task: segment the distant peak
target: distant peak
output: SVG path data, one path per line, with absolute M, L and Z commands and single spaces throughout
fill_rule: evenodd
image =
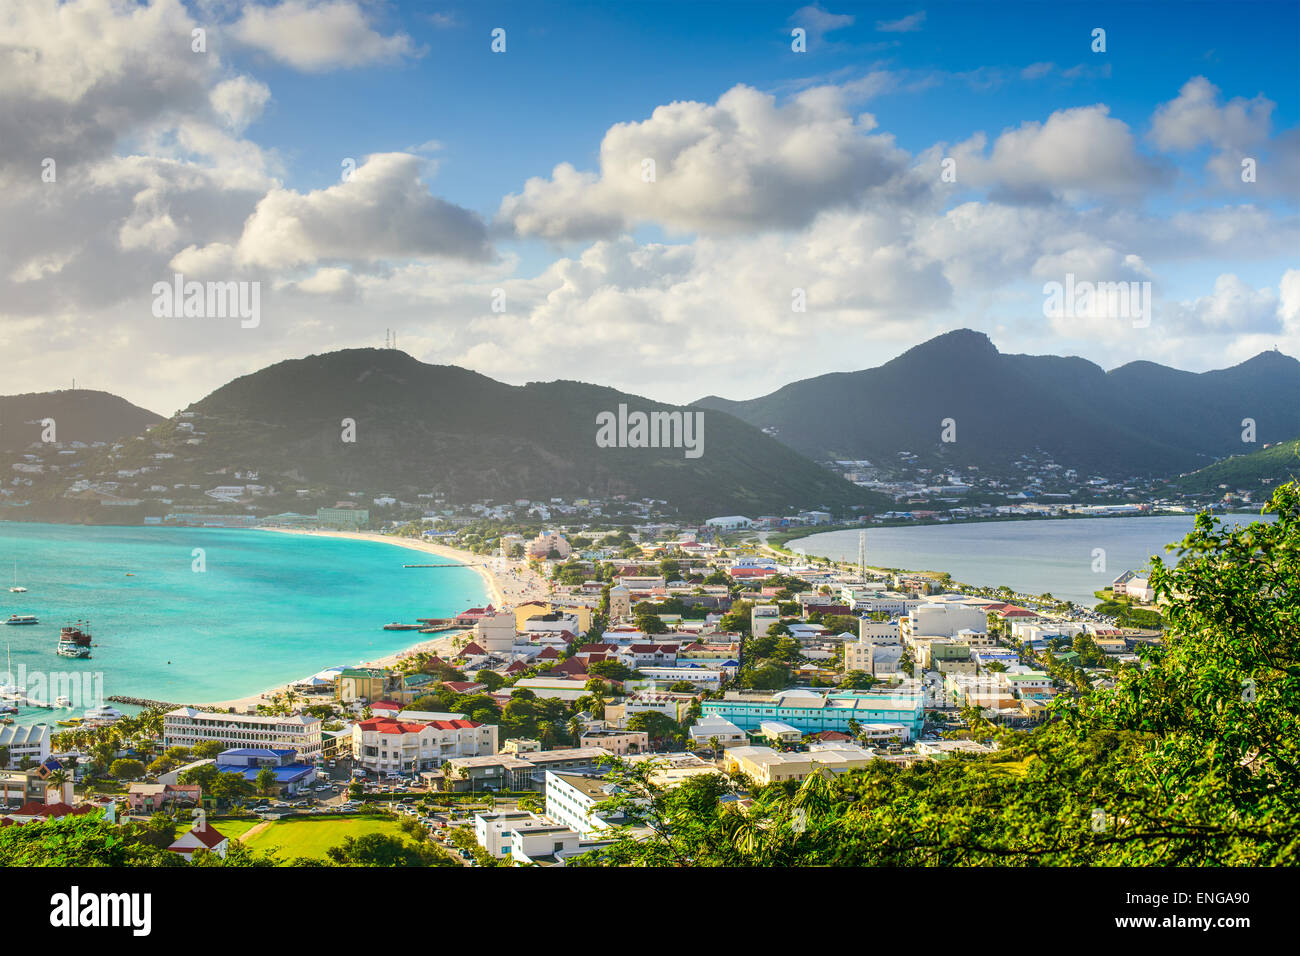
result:
M 900 358 L 921 356 L 930 357 L 938 356 L 993 357 L 1001 354 L 986 333 L 963 328 L 941 334 L 914 347 L 903 354 Z

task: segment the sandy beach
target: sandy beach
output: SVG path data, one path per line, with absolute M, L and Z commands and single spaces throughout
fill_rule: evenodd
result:
M 531 600 L 548 600 L 550 588 L 548 582 L 529 568 L 527 563 L 482 555 L 423 540 L 368 532 L 318 531 L 298 529 L 264 528 L 259 530 L 287 534 L 372 541 L 433 555 L 470 566 L 484 579 L 493 607 L 506 609 Z M 458 641 L 463 645 L 468 639 L 466 631 L 459 631 L 438 637 L 425 639 L 399 651 L 380 658 L 356 662 L 355 666 L 389 667 L 410 656 L 420 653 L 429 653 L 444 657 L 453 655 Z M 239 713 L 265 703 L 274 695 L 288 690 L 292 683 L 297 683 L 312 675 L 303 675 L 294 681 L 268 689 L 259 694 L 201 705 L 206 707 L 233 708 Z

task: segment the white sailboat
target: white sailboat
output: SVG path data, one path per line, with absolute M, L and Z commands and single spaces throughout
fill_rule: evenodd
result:
M 13 566 L 13 585 L 8 589 L 13 593 L 25 593 L 28 589 L 18 584 L 16 564 L 16 559 Z

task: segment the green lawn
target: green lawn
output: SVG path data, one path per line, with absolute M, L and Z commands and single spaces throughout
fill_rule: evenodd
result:
M 357 837 L 372 833 L 382 833 L 394 836 L 405 836 L 399 828 L 397 819 L 389 815 L 373 816 L 330 816 L 295 818 L 271 822 L 266 828 L 244 841 L 245 845 L 256 851 L 277 850 L 282 861 L 289 862 L 298 857 L 326 859 L 326 850 L 341 843 L 348 837 Z
M 258 818 L 253 817 L 248 819 L 220 819 L 212 821 L 212 826 L 229 839 L 237 839 L 254 826 L 262 821 Z

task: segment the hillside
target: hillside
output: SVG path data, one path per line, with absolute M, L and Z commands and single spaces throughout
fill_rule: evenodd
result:
M 1178 478 L 1176 484 L 1182 490 L 1188 492 L 1215 492 L 1224 484 L 1228 490 L 1252 490 L 1277 486 L 1285 482 L 1300 480 L 1300 439 L 1279 443 L 1249 454 L 1232 456 L 1205 468 Z
M 42 440 L 42 419 L 53 419 L 55 423 L 55 438 L 59 443 L 80 442 L 110 442 L 143 433 L 148 427 L 162 421 L 162 417 L 107 392 L 82 389 L 0 396 L 0 453 L 16 453 Z
M 834 511 L 880 503 L 878 499 L 727 414 L 705 411 L 702 455 L 687 459 L 682 448 L 600 448 L 596 442 L 596 414 L 627 404 L 629 411 L 673 411 L 672 407 L 595 385 L 566 381 L 511 386 L 458 367 L 428 365 L 396 350 L 354 349 L 282 362 L 228 383 L 162 425 L 111 461 L 98 462 L 99 474 L 146 465 L 159 453 L 176 456 L 155 465 L 149 480 L 171 485 L 180 481 L 202 482 L 204 488 L 233 481 L 234 471 L 257 471 L 258 482 L 282 489 L 307 486 L 407 496 L 438 491 L 451 501 L 588 496 L 665 499 L 687 515 L 788 513 L 793 509 L 824 507 Z M 343 419 L 355 420 L 355 442 L 342 441 Z
M 1276 352 L 1265 352 L 1233 368 L 1203 373 L 1186 372 L 1138 361 L 1108 372 L 1081 358 L 1001 354 L 985 334 L 960 329 L 929 340 L 875 369 L 819 376 L 790 384 L 764 397 L 738 402 L 709 396 L 696 405 L 727 412 L 767 431 L 800 452 L 816 459 L 868 459 L 886 465 L 901 451 L 912 452 L 928 463 L 1001 469 L 1021 455 L 1045 452 L 1061 464 L 1088 474 L 1169 476 L 1201 467 L 1241 449 L 1242 418 L 1254 418 L 1259 442 L 1279 441 L 1300 433 L 1300 362 Z M 956 420 L 957 442 L 941 443 L 941 421 Z

